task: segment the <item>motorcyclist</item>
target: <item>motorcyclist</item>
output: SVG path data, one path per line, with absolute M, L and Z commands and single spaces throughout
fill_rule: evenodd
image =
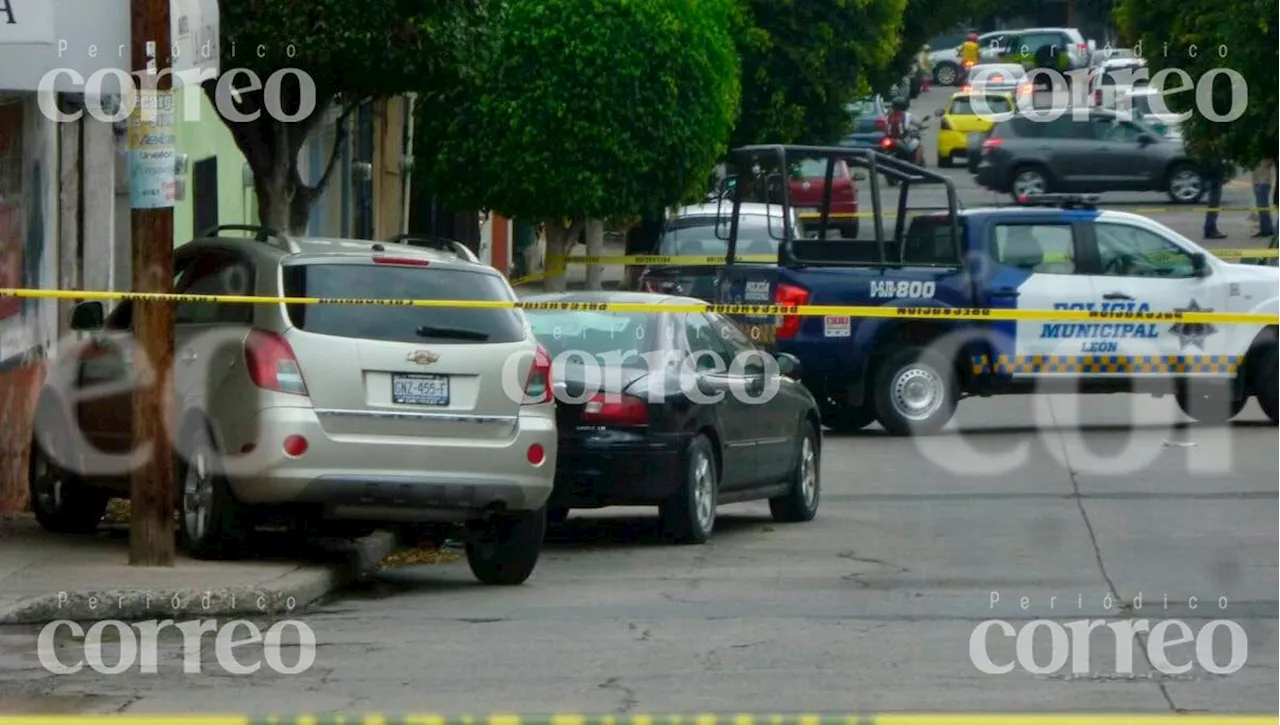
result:
M 904 98 L 898 98 L 893 101 L 891 112 L 887 119 L 887 130 L 886 135 L 890 138 L 905 151 L 904 155 L 909 159 L 915 159 L 918 146 L 920 142 L 918 135 L 914 133 L 917 128 L 917 123 L 908 110 L 909 104 Z
M 970 32 L 965 41 L 960 47 L 956 53 L 961 60 L 963 69 L 962 74 L 964 79 L 967 80 L 969 70 L 979 62 L 981 52 L 977 33 Z

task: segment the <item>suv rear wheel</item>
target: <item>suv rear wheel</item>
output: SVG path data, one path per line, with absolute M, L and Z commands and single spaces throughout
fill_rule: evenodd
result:
M 546 507 L 531 511 L 503 513 L 482 525 L 476 536 L 467 541 L 465 548 L 469 566 L 475 577 L 483 584 L 509 586 L 523 584 L 531 575 L 536 566 L 544 540 L 547 521 Z
M 1041 168 L 1033 166 L 1023 166 L 1015 170 L 1009 191 L 1016 201 L 1021 197 L 1048 193 L 1050 189 L 1050 184 L 1048 176 Z
M 185 458 L 177 465 L 179 525 L 183 547 L 192 557 L 199 559 L 232 559 L 242 554 L 254 527 L 247 508 L 236 499 L 225 476 L 221 471 L 220 457 L 207 430 L 201 427 L 193 433 Z

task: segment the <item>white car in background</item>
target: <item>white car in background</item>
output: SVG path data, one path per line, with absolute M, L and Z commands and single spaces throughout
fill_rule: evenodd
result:
M 1168 101 L 1163 98 L 1160 90 L 1145 85 L 1128 89 L 1115 99 L 1112 109 L 1125 114 L 1161 133 L 1163 137 L 1171 141 L 1182 141 L 1181 127 L 1182 117 L 1168 107 Z
M 1150 80 L 1145 59 L 1134 57 L 1117 57 L 1113 56 L 1090 69 L 1089 84 L 1090 103 L 1093 107 L 1114 108 L 1117 99 L 1135 89 L 1147 86 Z

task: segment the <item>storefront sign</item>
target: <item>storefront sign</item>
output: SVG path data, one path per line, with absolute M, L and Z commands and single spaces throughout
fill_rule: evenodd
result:
M 129 120 L 128 135 L 130 191 L 132 209 L 160 209 L 173 207 L 175 199 L 175 149 L 173 93 L 145 89 L 139 91 L 138 102 Z
M 54 3 L 50 0 L 0 0 L 0 44 L 28 44 L 53 45 L 56 39 L 54 13 Z

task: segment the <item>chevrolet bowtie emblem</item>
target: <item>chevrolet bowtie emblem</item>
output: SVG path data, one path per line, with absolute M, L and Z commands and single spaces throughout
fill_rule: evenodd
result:
M 424 350 L 411 352 L 407 357 L 407 361 L 413 363 L 421 365 L 430 365 L 440 360 L 437 354 Z

